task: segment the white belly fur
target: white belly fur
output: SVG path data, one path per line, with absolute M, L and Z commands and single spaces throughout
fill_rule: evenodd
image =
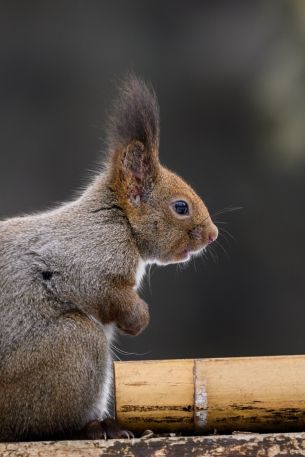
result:
M 109 414 L 108 409 L 111 397 L 112 377 L 112 361 L 111 356 L 109 350 L 109 363 L 107 364 L 106 371 L 105 381 L 103 386 L 101 386 L 102 390 L 91 414 L 89 420 L 104 419 Z M 145 274 L 146 264 L 141 258 L 138 267 L 136 274 L 136 284 L 135 289 L 138 289 L 140 286 L 143 278 Z M 115 324 L 108 324 L 102 326 L 109 345 L 110 347 L 112 342 L 115 337 Z
M 136 275 L 136 285 L 135 289 L 138 289 L 140 286 L 143 278 L 145 274 L 146 266 L 146 262 L 141 259 L 140 259 L 137 270 Z

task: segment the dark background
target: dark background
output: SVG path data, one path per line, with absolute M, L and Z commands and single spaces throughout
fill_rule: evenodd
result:
M 304 237 L 305 229 L 305 2 L 293 0 L 281 1 L 149 1 L 28 1 L 0 1 L 0 218 L 42 210 L 72 197 L 75 191 L 85 184 L 100 158 L 103 147 L 103 127 L 110 102 L 115 92 L 115 80 L 131 69 L 154 84 L 161 106 L 161 158 L 166 165 L 180 174 L 202 195 L 212 213 L 229 206 L 243 206 L 242 210 L 220 215 L 214 219 L 228 223 L 218 225 L 235 236 L 236 242 L 225 232 L 215 247 L 214 263 L 211 255 L 203 262 L 198 258 L 186 268 L 174 266 L 152 269 L 150 287 L 146 279 L 142 294 L 151 305 L 151 325 L 139 338 L 120 338 L 116 345 L 124 350 L 143 355 L 123 355 L 122 358 L 169 358 L 305 353 L 304 319 L 305 315 L 304 285 L 305 261 Z

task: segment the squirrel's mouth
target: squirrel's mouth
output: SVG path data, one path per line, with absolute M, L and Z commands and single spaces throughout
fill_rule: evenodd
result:
M 176 249 L 176 252 L 156 261 L 155 262 L 161 265 L 180 263 L 188 262 L 193 256 L 197 256 L 201 254 L 207 247 L 207 244 L 202 244 L 198 246 L 186 245 L 188 246 L 184 247 L 180 246 L 180 249 Z
M 200 249 L 195 250 L 190 248 L 185 248 L 176 255 L 174 260 L 176 261 L 174 262 L 186 262 L 191 259 L 192 256 L 197 254 L 202 251 L 202 248 Z
M 186 248 L 181 251 L 180 252 L 179 254 L 175 256 L 175 262 L 186 262 L 191 259 L 192 256 L 200 255 L 202 252 L 202 251 L 206 249 L 207 245 L 203 245 L 196 249 L 192 248 Z
M 169 257 L 168 258 L 166 262 L 162 262 L 162 264 L 170 264 L 177 263 L 186 262 L 190 259 L 192 255 L 192 251 L 189 249 L 184 249 L 177 252 L 173 255 Z
M 180 257 L 182 261 L 187 261 L 191 257 L 192 253 L 193 252 L 187 249 L 185 249 L 181 252 Z

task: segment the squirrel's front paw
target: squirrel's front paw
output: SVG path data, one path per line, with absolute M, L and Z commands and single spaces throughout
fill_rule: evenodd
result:
M 142 332 L 145 329 L 149 322 L 149 311 L 148 306 L 145 301 L 144 301 L 139 298 L 137 302 L 133 305 L 132 310 L 126 311 L 123 314 L 117 322 L 117 327 L 124 333 L 130 335 L 135 336 Z

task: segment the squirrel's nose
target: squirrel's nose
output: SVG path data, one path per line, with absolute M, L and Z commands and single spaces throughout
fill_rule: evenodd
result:
M 210 244 L 216 240 L 218 236 L 218 229 L 214 223 L 212 222 L 209 229 L 208 238 L 208 244 Z

